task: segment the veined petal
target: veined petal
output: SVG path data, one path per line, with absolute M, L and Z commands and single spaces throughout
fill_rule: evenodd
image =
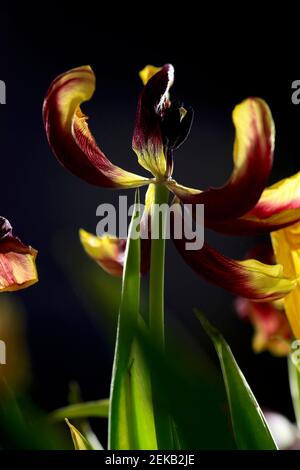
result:
M 209 227 L 225 233 L 241 235 L 256 235 L 276 231 L 294 224 L 300 220 L 300 172 L 291 177 L 281 180 L 264 191 L 259 201 L 256 205 L 249 213 L 238 219 L 223 222 L 213 221 L 212 223 L 208 222 Z M 288 235 L 291 236 L 291 231 Z
M 264 302 L 279 299 L 290 293 L 297 285 L 297 279 L 293 276 L 287 276 L 283 271 L 282 265 L 268 265 L 253 259 L 242 261 L 237 261 L 223 255 L 206 244 L 199 250 L 186 250 L 187 244 L 192 242 L 186 238 L 186 233 L 190 234 L 194 233 L 185 226 L 181 237 L 176 237 L 175 230 L 179 223 L 183 221 L 181 208 L 179 204 L 174 204 L 173 209 L 174 223 L 171 223 L 171 235 L 175 245 L 181 255 L 190 267 L 202 277 L 206 280 L 221 287 L 238 296 L 254 301 Z M 186 224 L 190 222 L 185 218 L 184 223 Z
M 77 176 L 92 184 L 99 186 L 117 188 L 137 187 L 148 183 L 147 179 L 126 171 L 112 164 L 97 145 L 88 127 L 87 118 L 82 112 L 80 106 L 84 102 L 90 100 L 95 90 L 95 76 L 90 66 L 75 68 L 61 75 L 54 80 L 49 89 L 45 98 L 43 108 L 43 118 L 49 144 L 60 163 Z
M 236 295 L 255 301 L 265 302 L 278 299 L 283 297 L 290 293 L 297 285 L 297 280 L 284 276 L 282 265 L 277 265 L 271 266 L 263 264 L 256 260 L 237 261 L 223 255 L 205 244 L 201 250 L 197 251 L 189 251 L 185 250 L 184 241 L 173 239 L 178 250 L 189 266 L 203 278 L 209 282 L 217 285 Z
M 273 216 L 273 217 L 278 214 L 283 214 L 290 210 L 299 210 L 298 214 L 300 218 L 300 172 L 290 177 L 284 179 L 265 189 L 259 201 L 254 208 L 250 211 L 249 216 L 252 215 L 260 219 L 266 219 Z
M 196 203 L 205 205 L 206 220 L 218 221 L 230 218 L 240 217 L 253 208 L 259 199 L 266 185 L 272 167 L 275 133 L 274 125 L 271 113 L 267 105 L 263 100 L 256 98 L 249 98 L 237 106 L 233 112 L 233 120 L 236 131 L 236 137 L 234 145 L 234 169 L 228 182 L 222 188 L 211 188 L 206 191 L 199 191 L 171 183 L 170 188 L 184 203 Z
M 12 228 L 8 221 L 2 217 L 0 217 L 0 292 L 9 291 L 16 291 L 30 286 L 38 281 L 38 277 L 35 262 L 37 251 L 30 247 L 23 244 L 19 238 L 13 236 L 12 232 Z
M 300 222 L 294 226 L 271 233 L 271 238 L 277 262 L 280 262 L 284 267 L 284 271 L 287 276 L 290 276 L 300 278 L 300 246 L 297 242 L 296 236 L 300 237 Z M 300 339 L 300 288 L 298 283 L 297 288 L 292 291 L 284 300 L 284 307 L 292 329 L 294 334 L 297 339 Z
M 103 270 L 114 276 L 122 276 L 124 263 L 126 244 L 126 240 L 109 235 L 98 237 L 82 229 L 79 232 L 80 240 L 86 253 L 96 262 L 101 266 Z M 145 202 L 145 206 L 140 226 L 141 226 L 141 274 L 143 275 L 148 272 L 150 264 L 151 242 L 150 230 L 151 226 L 150 219 L 151 207 L 154 201 L 154 184 L 150 184 L 146 194 Z
M 169 97 L 169 92 L 174 80 L 174 69 L 172 65 L 168 64 L 160 68 L 155 68 L 148 66 L 142 71 L 142 79 L 146 84 L 140 96 L 138 104 L 132 144 L 133 149 L 137 155 L 140 165 L 157 177 L 164 178 L 167 173 L 167 166 L 166 157 L 164 153 L 164 144 L 161 129 L 161 123 L 165 110 L 170 106 Z

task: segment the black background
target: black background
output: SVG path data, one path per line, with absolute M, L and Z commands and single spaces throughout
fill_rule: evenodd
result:
M 268 102 L 272 110 L 277 130 L 276 152 L 272 182 L 299 170 L 299 138 L 300 108 L 291 104 L 291 83 L 298 77 L 281 78 L 283 70 L 277 65 L 276 71 L 264 44 L 260 55 L 254 46 L 238 52 L 237 46 L 222 49 L 222 35 L 213 47 L 210 34 L 200 34 L 205 18 L 196 26 L 181 25 L 179 12 L 175 22 L 160 17 L 146 23 L 142 13 L 137 21 L 122 21 L 122 27 L 116 22 L 124 14 L 117 7 L 114 15 L 99 11 L 91 5 L 69 8 L 60 4 L 53 4 L 31 8 L 27 4 L 2 13 L 0 36 L 1 47 L 0 78 L 7 83 L 7 104 L 0 108 L 1 129 L 0 152 L 0 214 L 8 218 L 21 238 L 39 250 L 38 265 L 40 283 L 17 294 L 25 305 L 28 336 L 32 360 L 33 378 L 32 392 L 35 399 L 48 410 L 65 404 L 69 380 L 79 381 L 85 400 L 107 396 L 112 357 L 112 349 L 104 333 L 97 329 L 92 318 L 87 316 L 69 279 L 58 260 L 54 240 L 60 239 L 60 234 L 68 232 L 70 244 L 81 251 L 77 233 L 79 226 L 94 232 L 97 221 L 94 211 L 101 202 L 116 202 L 118 194 L 91 186 L 67 173 L 57 162 L 48 147 L 41 118 L 41 109 L 44 95 L 53 78 L 72 67 L 90 64 L 97 75 L 97 90 L 93 99 L 85 108 L 90 117 L 90 126 L 99 143 L 111 160 L 127 169 L 142 173 L 131 148 L 131 139 L 137 99 L 141 86 L 137 72 L 148 63 L 160 65 L 170 61 L 175 66 L 176 78 L 173 94 L 195 109 L 195 121 L 189 140 L 175 155 L 174 177 L 184 184 L 202 188 L 222 184 L 230 174 L 232 162 L 232 146 L 234 135 L 230 112 L 236 104 L 248 96 L 260 96 Z M 206 284 L 187 268 L 169 243 L 167 254 L 166 299 L 168 310 L 167 322 L 175 317 L 191 331 L 196 341 L 205 341 L 191 308 L 197 306 L 218 325 L 231 345 L 241 366 L 259 401 L 263 405 L 293 417 L 288 391 L 285 359 L 273 359 L 269 354 L 254 356 L 251 350 L 251 328 L 237 320 L 233 305 L 233 297 L 220 289 Z M 229 237 L 207 232 L 206 239 L 222 252 L 241 259 L 256 240 Z M 73 274 L 82 267 L 74 259 Z

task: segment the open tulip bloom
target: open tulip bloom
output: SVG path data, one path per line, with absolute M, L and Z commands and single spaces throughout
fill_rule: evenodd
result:
M 174 80 L 174 67 L 168 64 L 161 68 L 147 66 L 140 73 L 144 86 L 139 98 L 132 145 L 141 166 L 153 174 L 152 178 L 143 177 L 126 171 L 114 165 L 97 145 L 89 130 L 86 117 L 81 110 L 81 104 L 91 98 L 95 89 L 95 75 L 89 66 L 72 69 L 55 79 L 49 89 L 44 103 L 43 114 L 48 141 L 56 156 L 63 166 L 87 182 L 99 186 L 116 189 L 132 188 L 147 185 L 154 186 L 152 202 L 159 204 L 166 201 L 165 191 L 170 191 L 184 204 L 204 204 L 206 226 L 220 232 L 235 235 L 248 235 L 269 233 L 297 222 L 300 218 L 300 173 L 266 189 L 267 182 L 272 168 L 275 136 L 275 129 L 270 110 L 262 99 L 249 98 L 237 106 L 233 113 L 233 120 L 236 130 L 236 137 L 234 145 L 234 168 L 229 181 L 221 188 L 212 188 L 202 191 L 182 186 L 172 179 L 174 151 L 183 143 L 189 132 L 193 118 L 192 110 L 170 100 L 169 92 Z M 268 266 L 254 260 L 236 261 L 225 257 L 206 244 L 197 252 L 184 250 L 186 239 L 174 240 L 179 251 L 190 266 L 205 279 L 227 289 L 237 295 L 254 300 L 268 300 L 284 296 L 295 287 L 296 281 L 285 276 L 281 266 Z M 82 239 L 87 250 L 109 272 L 109 264 L 122 263 L 125 245 L 109 238 L 95 240 L 85 232 Z M 123 272 L 121 268 L 112 270 L 113 274 Z
M 228 235 L 260 235 L 272 233 L 285 234 L 289 227 L 300 221 L 300 173 L 267 187 L 269 177 L 272 169 L 275 138 L 275 129 L 270 109 L 261 98 L 248 98 L 234 109 L 233 118 L 236 134 L 233 150 L 233 169 L 229 180 L 221 187 L 202 190 L 184 186 L 172 178 L 175 152 L 187 139 L 193 120 L 193 110 L 179 101 L 171 101 L 170 92 L 174 79 L 174 67 L 168 64 L 161 67 L 147 66 L 139 73 L 144 85 L 138 100 L 132 147 L 142 168 L 152 174 L 147 177 L 129 172 L 113 164 L 98 146 L 89 129 L 86 116 L 81 109 L 81 105 L 92 98 L 95 88 L 95 75 L 89 66 L 75 68 L 57 77 L 50 86 L 44 101 L 43 118 L 49 144 L 60 163 L 71 172 L 88 183 L 101 187 L 116 189 L 137 188 L 148 185 L 144 212 L 141 219 L 141 234 L 150 219 L 158 221 L 159 215 L 158 206 L 169 202 L 169 194 L 173 195 L 174 214 L 181 220 L 184 206 L 194 218 L 199 204 L 203 205 L 205 213 L 205 227 Z M 132 311 L 135 297 L 133 284 L 139 292 L 139 280 L 127 274 L 131 268 L 143 274 L 150 270 L 149 328 L 151 336 L 163 350 L 164 344 L 164 237 L 140 239 L 138 246 L 129 237 L 127 241 L 108 235 L 97 237 L 81 229 L 80 236 L 85 250 L 102 268 L 112 275 L 123 276 L 123 286 L 118 335 L 111 393 L 110 416 L 110 448 L 141 448 L 141 441 L 130 441 L 130 429 L 126 439 L 115 431 L 120 421 L 122 373 L 126 370 L 134 342 L 131 337 L 131 346 L 126 348 L 123 341 L 122 311 Z M 253 303 L 271 302 L 289 295 L 293 290 L 297 291 L 299 271 L 293 269 L 285 270 L 284 256 L 277 257 L 281 264 L 267 264 L 255 259 L 239 261 L 228 258 L 205 243 L 201 249 L 191 251 L 186 248 L 187 238 L 184 231 L 179 239 L 171 228 L 171 236 L 178 251 L 192 269 L 206 280 L 228 290 L 232 293 Z M 154 424 L 149 424 L 149 429 L 154 429 L 154 440 L 158 448 L 165 448 L 170 442 L 163 438 L 167 428 L 167 419 L 163 420 L 154 409 Z M 298 316 L 294 311 L 289 318 L 294 335 L 300 338 L 300 330 Z M 215 332 L 205 325 L 213 338 L 217 337 Z M 152 390 L 154 401 L 157 392 L 154 385 Z M 279 238 L 275 235 L 273 243 Z

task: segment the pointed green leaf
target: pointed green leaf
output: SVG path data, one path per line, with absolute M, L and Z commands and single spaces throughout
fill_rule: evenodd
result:
M 132 346 L 130 365 L 130 369 L 128 379 L 128 384 L 131 397 L 132 415 L 132 419 L 134 420 L 135 434 L 135 446 L 137 449 L 148 450 L 153 450 L 157 449 L 157 445 L 156 436 L 154 416 L 152 401 L 152 395 L 150 375 L 148 364 L 145 359 L 143 351 L 137 339 L 135 339 Z M 142 318 L 138 319 L 142 322 Z
M 137 191 L 134 210 L 130 226 L 126 249 L 122 286 L 122 294 L 118 322 L 118 326 L 111 389 L 109 420 L 109 449 L 120 450 L 147 449 L 156 449 L 156 440 L 149 378 L 147 369 L 142 357 L 142 353 L 135 339 L 139 317 L 140 301 L 140 238 L 133 236 L 141 216 Z
M 217 329 L 209 323 L 207 319 L 199 311 L 195 311 L 196 315 L 206 332 L 213 342 L 219 358 L 222 370 L 231 416 L 232 424 L 237 445 L 240 450 L 276 450 L 277 448 L 262 412 L 248 384 L 235 359 L 228 344 Z
M 75 450 L 94 450 L 92 446 L 88 441 L 78 430 L 78 429 L 69 422 L 67 418 L 65 420 L 70 430 Z

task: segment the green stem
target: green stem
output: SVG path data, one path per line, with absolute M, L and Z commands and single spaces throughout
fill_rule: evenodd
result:
M 299 431 L 300 429 L 300 372 L 297 366 L 293 361 L 291 355 L 288 358 L 288 364 L 289 382 L 291 395 L 297 424 Z
M 162 185 L 156 183 L 155 188 L 154 208 L 152 214 L 152 227 L 156 227 L 159 237 L 154 240 L 152 231 L 151 250 L 150 283 L 149 308 L 149 324 L 151 337 L 159 349 L 159 353 L 163 354 L 165 346 L 164 321 L 164 276 L 165 254 L 165 235 L 166 219 L 167 213 L 160 210 L 161 204 L 168 204 L 169 193 L 168 189 Z M 154 370 L 152 370 L 152 389 L 156 430 L 158 446 L 158 449 L 171 449 L 172 442 L 171 435 L 172 437 L 170 417 L 162 409 L 160 405 L 159 389 L 157 383 Z
M 164 332 L 164 276 L 165 254 L 165 240 L 164 233 L 166 220 L 166 214 L 160 215 L 159 206 L 168 202 L 169 193 L 168 189 L 164 186 L 156 184 L 155 189 L 154 209 L 152 214 L 154 227 L 159 227 L 159 239 L 151 239 L 151 256 L 150 279 L 150 292 L 149 319 L 151 335 L 158 342 L 158 346 L 163 352 L 165 343 Z

